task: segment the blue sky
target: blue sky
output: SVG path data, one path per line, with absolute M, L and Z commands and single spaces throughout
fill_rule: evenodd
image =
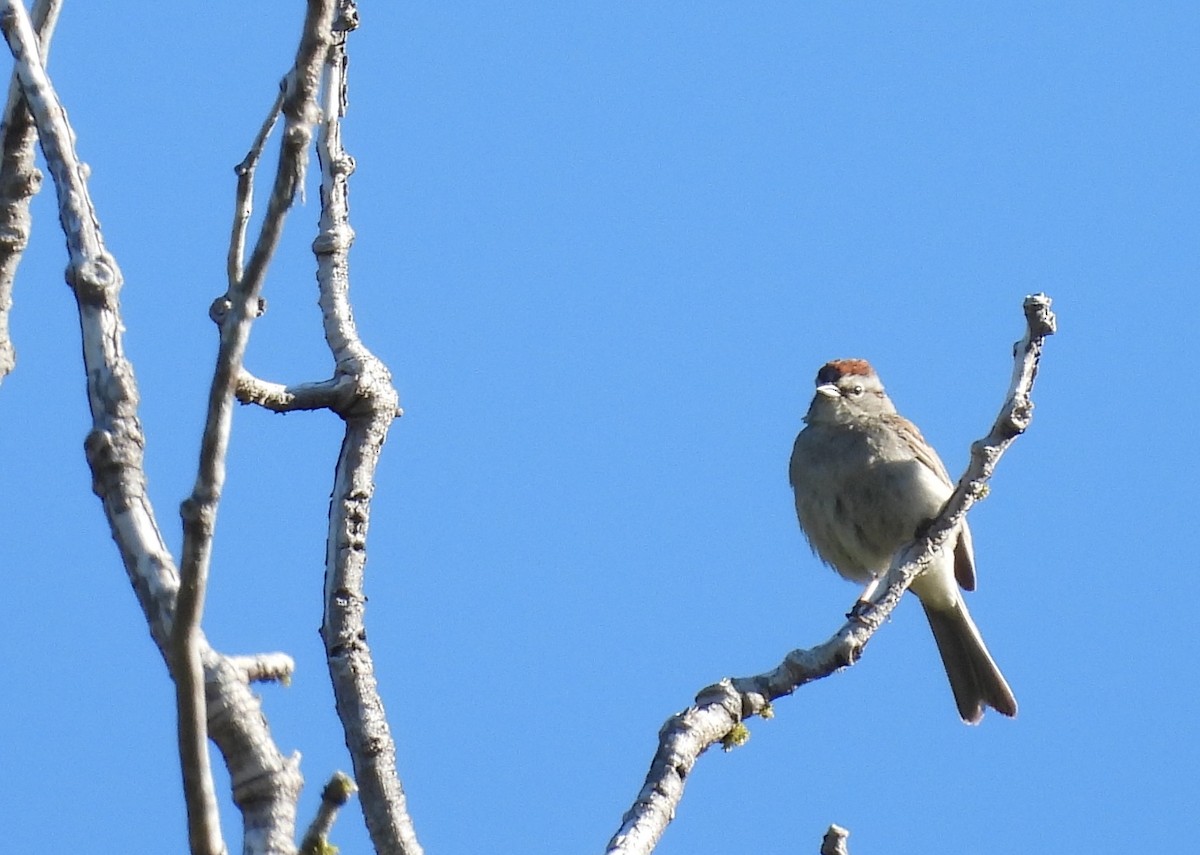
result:
M 406 410 L 384 450 L 370 535 L 368 628 L 419 835 L 429 852 L 600 851 L 639 789 L 663 721 L 714 680 L 773 668 L 788 650 L 826 640 L 857 593 L 811 557 L 795 524 L 785 464 L 821 362 L 865 356 L 956 475 L 1002 401 L 1026 292 L 1048 291 L 1061 321 L 1043 362 L 1032 429 L 1004 457 L 989 498 L 971 513 L 981 582 L 968 603 L 1022 704 L 1019 718 L 961 726 L 919 608 L 905 602 L 855 667 L 785 698 L 741 750 L 702 757 L 659 853 L 812 852 L 830 821 L 850 827 L 852 852 L 951 853 L 1184 851 L 1193 839 L 1199 753 L 1195 732 L 1197 637 L 1188 584 L 1195 565 L 1196 368 L 1200 11 L 1191 3 L 519 3 L 362 3 L 363 28 L 353 36 L 347 146 L 359 163 L 352 187 L 354 305 L 363 337 L 391 367 Z M 170 687 L 104 525 L 81 449 L 87 426 L 78 333 L 51 196 L 35 201 L 35 236 L 18 278 L 12 326 L 19 366 L 0 388 L 5 600 L 0 796 L 11 850 L 181 851 L 186 843 Z M 190 490 L 216 337 L 206 307 L 222 290 L 234 173 L 294 52 L 301 3 L 67 4 L 50 67 L 71 115 L 108 242 L 125 274 L 126 344 L 139 378 L 151 495 L 169 542 L 179 545 L 178 503 Z M 233 654 L 284 649 L 299 663 L 293 686 L 263 688 L 264 706 L 282 750 L 303 753 L 305 823 L 331 771 L 348 767 L 318 640 L 325 514 L 341 425 L 329 414 L 279 416 L 238 410 L 205 624 L 214 647 Z M 246 363 L 259 375 L 286 383 L 329 376 L 312 276 L 317 194 L 311 187 L 274 264 Z M 368 851 L 360 814 L 349 809 L 335 828 L 343 852 Z M 235 852 L 241 829 L 222 781 L 223 821 Z

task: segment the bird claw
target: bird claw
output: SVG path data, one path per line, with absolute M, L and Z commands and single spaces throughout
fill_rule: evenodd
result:
M 861 620 L 872 605 L 868 600 L 860 598 L 856 601 L 851 609 L 845 616 L 848 620 Z

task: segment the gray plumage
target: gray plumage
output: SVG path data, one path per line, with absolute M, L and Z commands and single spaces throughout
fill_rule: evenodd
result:
M 789 469 L 799 523 L 815 553 L 845 578 L 866 586 L 882 578 L 897 551 L 911 540 L 941 510 L 953 487 L 944 465 L 913 424 L 897 413 L 873 369 L 864 359 L 828 362 L 817 375 L 817 391 L 794 446 Z M 966 607 L 960 589 L 975 590 L 975 565 L 970 531 L 964 521 L 955 538 L 910 587 L 922 603 L 940 653 L 962 720 L 976 724 L 988 705 L 1009 716 L 1016 715 L 1017 701 L 988 651 Z

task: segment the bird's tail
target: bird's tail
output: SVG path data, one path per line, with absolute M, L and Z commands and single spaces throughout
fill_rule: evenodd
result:
M 922 603 L 946 671 L 960 716 L 965 723 L 975 724 L 981 720 L 986 706 L 990 706 L 1006 716 L 1016 716 L 1017 702 L 1007 682 L 989 652 L 960 595 L 951 608 L 931 608 Z

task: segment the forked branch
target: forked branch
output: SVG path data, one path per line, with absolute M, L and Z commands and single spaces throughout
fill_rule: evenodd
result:
M 282 756 L 272 739 L 258 699 L 248 688 L 252 680 L 288 679 L 292 662 L 279 654 L 230 659 L 212 650 L 199 627 L 211 529 L 223 475 L 223 454 L 208 453 L 220 448 L 249 318 L 258 313 L 257 293 L 283 221 L 279 211 L 289 205 L 304 172 L 305 156 L 286 157 L 286 151 L 307 148 L 316 111 L 316 90 L 330 37 L 333 3 L 311 0 L 297 64 L 290 77 L 295 87 L 282 108 L 290 123 L 284 139 L 285 155 L 264 226 L 247 271 L 230 290 L 214 397 L 196 491 L 183 516 L 192 523 L 186 539 L 183 587 L 146 492 L 143 459 L 145 439 L 138 416 L 138 393 L 132 365 L 125 356 L 119 298 L 122 276 L 114 258 L 107 252 L 88 190 L 86 169 L 74 149 L 74 135 L 44 67 L 26 11 L 16 0 L 0 3 L 0 26 L 14 56 L 16 74 L 54 183 L 68 251 L 67 277 L 79 309 L 88 399 L 93 423 L 85 445 L 96 491 L 153 638 L 179 686 L 180 741 L 193 852 L 223 851 L 205 765 L 209 735 L 222 751 L 244 823 L 243 853 L 287 853 L 295 851 L 295 810 L 301 784 L 297 759 Z
M 396 766 L 396 750 L 374 674 L 372 655 L 366 640 L 364 579 L 367 555 L 366 544 L 377 463 L 392 422 L 401 414 L 397 394 L 386 367 L 361 340 L 355 325 L 349 299 L 349 252 L 355 236 L 349 222 L 348 181 L 355 164 L 341 142 L 341 122 L 346 110 L 346 35 L 358 25 L 354 3 L 342 0 L 333 28 L 334 38 L 322 70 L 322 116 L 317 147 L 321 168 L 321 220 L 313 248 L 317 259 L 319 300 L 325 336 L 335 366 L 331 379 L 287 386 L 258 378 L 243 369 L 237 378 L 237 399 L 278 412 L 329 408 L 345 421 L 345 431 L 335 471 L 326 550 L 322 635 L 337 708 L 354 768 L 354 774 L 367 827 L 376 851 L 420 855 L 421 851 Z M 252 256 L 246 275 L 255 267 Z

